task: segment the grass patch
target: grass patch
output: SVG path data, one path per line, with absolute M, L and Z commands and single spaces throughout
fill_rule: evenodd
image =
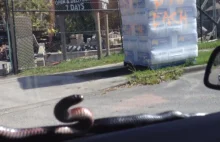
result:
M 209 42 L 205 42 L 201 43 L 202 42 L 198 43 L 199 50 L 208 49 L 213 49 L 220 45 L 220 40 L 216 40 L 218 41 Z
M 200 51 L 197 58 L 196 57 L 196 61 L 195 64 L 192 60 L 188 60 L 183 66 L 184 67 L 186 67 L 198 65 L 202 65 L 207 63 L 209 59 L 212 52 L 213 51 L 206 51 L 204 52 Z
M 65 62 L 60 63 L 60 64 L 55 66 L 39 67 L 33 69 L 25 70 L 20 73 L 19 72 L 19 76 L 23 76 L 42 75 L 49 75 L 55 73 L 65 72 L 70 71 L 82 69 L 92 67 L 109 64 L 124 62 L 124 54 L 120 53 L 121 54 L 112 54 L 111 56 L 107 57 L 103 57 L 103 59 L 102 60 L 98 60 L 94 58 L 86 59 L 80 58 L 82 59 L 77 59 Z M 200 50 L 199 55 L 196 60 L 197 60 L 196 64 L 190 61 L 184 65 L 184 67 L 188 66 L 197 65 L 206 64 L 212 51 L 202 52 Z M 164 74 L 163 70 L 167 70 L 165 69 L 160 69 L 162 70 L 150 71 L 143 71 L 147 74 L 158 73 L 159 75 L 160 76 Z M 165 81 L 167 78 L 166 76 L 168 75 L 169 77 L 168 78 L 172 78 L 172 75 L 167 74 L 165 77 Z M 139 70 L 137 74 L 143 74 Z M 134 71 L 136 73 L 134 68 L 131 70 Z M 151 80 L 157 80 L 155 78 Z M 158 81 L 154 81 L 152 82 L 156 82 Z M 174 68 L 173 68 L 171 69 L 176 69 Z M 158 78 L 158 77 L 159 76 L 155 77 Z
M 206 52 L 199 52 L 199 56 L 196 58 L 196 62 L 194 63 L 191 61 L 185 63 L 184 65 L 175 67 L 170 67 L 157 70 L 148 70 L 140 71 L 133 67 L 129 67 L 130 70 L 134 73 L 128 76 L 130 86 L 131 85 L 139 85 L 137 84 L 146 85 L 151 85 L 158 84 L 165 81 L 176 80 L 181 76 L 182 76 L 184 67 L 206 64 L 207 63 L 212 52 L 213 51 L 208 51 Z
M 94 58 L 85 59 L 81 58 L 82 59 L 77 59 L 69 61 L 63 62 L 55 66 L 39 67 L 33 69 L 25 70 L 19 73 L 19 76 L 23 76 L 40 75 L 47 75 L 55 73 L 65 72 L 69 71 L 78 70 L 86 68 L 88 68 L 96 66 L 104 65 L 108 64 L 119 63 L 123 61 L 124 59 L 124 55 L 122 54 L 112 54 L 111 56 L 107 57 L 103 57 L 103 59 L 102 60 L 98 60 Z
M 196 64 L 194 65 L 199 65 L 206 64 L 208 61 L 210 57 L 210 56 L 213 51 L 208 51 L 206 52 L 199 52 L 199 54 L 197 58 L 196 59 Z
M 142 84 L 143 85 L 151 85 L 158 84 L 164 81 L 175 80 L 179 78 L 183 73 L 183 68 L 181 67 L 168 67 L 170 68 L 166 68 L 157 70 L 150 70 L 140 71 L 136 71 L 131 75 L 128 77 L 129 81 L 129 84 L 134 85 Z

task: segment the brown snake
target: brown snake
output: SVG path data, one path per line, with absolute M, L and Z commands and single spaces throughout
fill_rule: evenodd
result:
M 64 123 L 73 123 L 71 124 L 62 125 L 56 126 L 48 126 L 32 128 L 27 128 L 19 129 L 11 128 L 0 126 L 0 141 L 17 141 L 32 140 L 30 141 L 37 140 L 41 140 L 41 139 L 45 140 L 48 138 L 52 138 L 55 140 L 59 140 L 59 138 L 64 139 L 64 138 L 75 137 L 80 136 L 84 134 L 90 129 L 93 124 L 93 117 L 92 113 L 88 109 L 80 107 L 74 108 L 70 108 L 70 107 L 79 103 L 83 100 L 83 96 L 81 95 L 73 95 L 68 97 L 67 97 L 58 102 L 55 107 L 54 112 L 55 117 L 61 122 Z
M 83 95 L 72 95 L 61 100 L 57 103 L 54 109 L 54 114 L 57 120 L 63 123 L 70 123 L 70 124 L 55 126 L 48 126 L 32 128 L 17 129 L 0 126 L 0 141 L 31 141 L 38 141 L 42 140 L 44 141 L 48 141 L 52 140 L 53 142 L 58 141 L 69 139 L 77 138 L 80 136 L 86 136 L 86 134 L 98 134 L 105 133 L 127 129 L 144 126 L 153 124 L 182 119 L 198 116 L 203 116 L 207 114 L 195 113 L 197 114 L 184 114 L 178 111 L 170 111 L 154 115 L 146 114 L 142 114 L 129 116 L 125 116 L 105 118 L 98 119 L 94 120 L 92 113 L 88 109 L 81 107 L 74 108 L 70 108 L 70 107 L 79 103 L 83 100 Z

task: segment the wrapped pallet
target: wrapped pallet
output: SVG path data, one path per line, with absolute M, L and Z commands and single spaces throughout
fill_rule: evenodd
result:
M 125 54 L 125 63 L 131 63 L 135 65 L 140 65 L 147 66 L 153 69 L 160 68 L 166 66 L 174 65 L 183 63 L 188 59 L 194 58 L 198 56 L 197 35 L 197 27 L 196 16 L 197 18 L 196 0 L 120 0 L 120 6 L 122 19 L 123 42 Z

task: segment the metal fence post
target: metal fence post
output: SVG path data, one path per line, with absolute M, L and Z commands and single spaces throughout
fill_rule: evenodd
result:
M 123 36 L 122 33 L 123 35 L 122 30 L 123 27 L 122 22 L 121 12 L 120 9 L 121 11 L 120 6 L 119 0 L 117 0 L 118 6 L 118 15 L 120 19 L 120 28 L 121 42 L 122 50 L 124 50 L 123 43 Z
M 19 70 L 18 72 L 18 62 L 17 53 L 16 38 L 15 33 L 16 35 L 15 30 L 15 23 L 14 8 L 14 0 L 12 0 L 11 6 L 12 8 L 12 18 L 8 19 L 10 24 L 9 23 L 10 27 L 10 31 L 11 39 L 12 50 L 13 64 L 13 70 L 14 74 L 18 74 Z
M 105 13 L 105 22 L 106 36 L 106 55 L 109 56 L 110 55 L 110 51 L 109 38 L 109 20 L 108 16 L 109 18 L 108 13 Z
M 203 35 L 202 22 L 202 14 L 200 10 L 200 26 L 201 38 L 201 42 L 203 42 Z M 200 0 L 200 9 L 202 9 L 202 0 Z
M 98 48 L 97 52 L 98 50 L 98 59 L 101 59 L 102 57 L 102 40 L 101 35 L 100 20 L 100 12 L 99 11 L 95 11 L 95 15 L 96 25 L 97 36 L 96 34 L 97 40 Z
M 66 42 L 65 27 L 65 16 L 64 15 L 60 15 L 58 16 L 59 20 L 59 23 L 61 35 L 62 47 L 63 60 L 65 60 L 66 62 L 67 58 L 66 46 Z

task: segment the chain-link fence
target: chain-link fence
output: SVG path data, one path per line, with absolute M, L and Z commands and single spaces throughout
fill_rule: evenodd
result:
M 219 37 L 220 28 L 219 30 L 220 14 L 220 1 L 218 0 L 197 0 L 198 13 L 197 17 L 198 16 L 197 20 L 198 26 L 198 35 L 200 40 L 202 41 L 206 41 L 216 39 Z M 200 13 L 200 9 L 202 10 L 201 15 Z
M 44 65 L 50 65 L 54 62 L 59 62 L 64 60 L 64 53 L 66 57 L 65 59 L 72 59 L 80 57 L 97 55 L 98 46 L 97 31 L 95 16 L 96 11 L 100 11 L 101 39 L 101 45 L 104 55 L 107 51 L 106 40 L 106 29 L 105 25 L 106 13 L 108 13 L 109 19 L 109 32 L 110 48 L 112 52 L 120 52 L 122 48 L 121 19 L 118 3 L 118 0 L 110 0 L 108 6 L 108 10 L 98 9 L 96 3 L 101 4 L 96 0 L 92 1 L 88 0 L 81 1 L 75 4 L 63 5 L 64 1 L 48 0 L 9 0 L 8 3 L 11 16 L 15 29 L 15 38 L 16 44 L 14 48 L 24 48 L 25 52 L 20 54 L 19 50 L 16 49 L 17 59 L 24 59 L 17 64 L 26 64 L 29 66 L 23 65 L 17 65 L 26 68 L 31 68 L 34 66 L 27 64 L 27 57 L 19 57 L 22 56 L 27 56 L 28 60 L 32 56 L 35 63 L 42 61 Z M 219 16 L 220 4 L 219 0 L 197 0 L 198 16 L 197 20 L 198 36 L 201 41 L 206 41 L 218 38 L 219 32 L 219 28 L 218 24 L 220 20 Z M 33 44 L 27 40 L 22 40 L 22 43 L 17 39 L 18 31 L 24 30 L 23 33 L 30 29 L 30 28 L 24 28 L 28 24 L 23 21 L 19 21 L 15 22 L 16 17 L 21 17 L 21 16 L 29 18 L 31 21 L 31 32 L 33 39 Z M 23 28 L 19 28 L 15 23 L 23 23 Z M 185 8 L 190 12 L 190 9 Z M 91 3 L 90 7 L 87 5 Z M 67 10 L 73 10 L 68 12 Z M 31 48 L 34 51 L 30 51 Z
M 104 56 L 107 52 L 106 37 L 106 31 L 105 22 L 106 12 L 108 15 L 109 26 L 108 28 L 109 32 L 110 50 L 112 52 L 120 52 L 122 48 L 121 22 L 120 13 L 118 9 L 118 0 L 111 0 L 108 5 L 108 9 L 101 9 L 95 5 L 101 3 L 95 0 L 92 3 L 90 0 L 77 2 L 69 5 L 69 8 L 60 1 L 52 0 L 9 0 L 8 3 L 11 14 L 11 17 L 14 25 L 15 45 L 17 56 L 18 68 L 21 69 L 33 68 L 32 60 L 35 62 L 35 66 L 43 65 L 50 65 L 55 62 L 59 62 L 65 59 L 73 59 L 86 56 L 96 56 L 98 48 L 97 30 L 95 16 L 94 17 L 96 11 L 100 11 L 101 39 L 101 43 Z M 68 12 L 63 9 L 66 8 L 73 10 Z M 30 19 L 31 27 L 27 20 Z M 25 33 L 29 33 L 24 38 Z M 89 9 L 89 3 L 91 6 Z

